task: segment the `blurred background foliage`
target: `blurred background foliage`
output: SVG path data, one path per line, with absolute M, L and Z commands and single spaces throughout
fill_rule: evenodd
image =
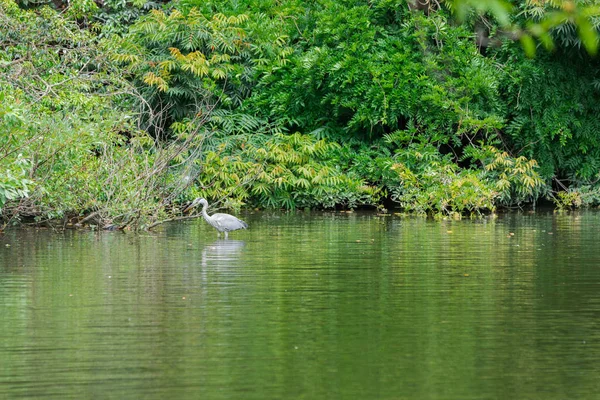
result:
M 596 1 L 522 0 L 440 1 L 370 0 L 261 1 L 255 0 L 175 0 L 166 2 L 98 0 L 0 1 L 0 207 L 3 224 L 55 222 L 138 229 L 183 217 L 180 206 L 199 195 L 230 209 L 245 206 L 277 208 L 398 207 L 407 212 L 445 216 L 477 215 L 503 207 L 522 207 L 550 200 L 562 209 L 598 205 L 600 197 L 600 141 L 598 135 L 599 84 L 597 51 L 600 8 Z

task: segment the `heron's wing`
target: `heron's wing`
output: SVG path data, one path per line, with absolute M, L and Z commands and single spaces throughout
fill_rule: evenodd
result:
M 224 230 L 231 231 L 241 229 L 245 229 L 249 226 L 245 222 L 231 215 L 222 213 L 214 213 L 211 217 L 214 221 L 216 225 L 220 228 Z

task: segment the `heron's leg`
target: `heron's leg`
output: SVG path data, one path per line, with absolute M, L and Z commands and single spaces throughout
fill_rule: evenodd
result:
M 229 238 L 228 237 L 228 232 L 226 231 L 224 232 L 225 236 L 225 239 Z

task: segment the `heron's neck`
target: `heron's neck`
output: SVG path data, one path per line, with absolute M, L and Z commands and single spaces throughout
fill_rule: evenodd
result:
M 202 212 L 202 214 L 205 220 L 209 221 L 210 220 L 210 216 L 208 214 L 206 210 L 207 210 L 207 205 L 203 205 Z

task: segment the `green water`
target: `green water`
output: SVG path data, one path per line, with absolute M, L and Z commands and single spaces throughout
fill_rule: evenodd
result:
M 0 398 L 124 399 L 599 399 L 600 391 L 600 213 L 504 215 L 495 220 L 437 222 L 366 214 L 243 214 L 251 229 L 230 234 L 229 240 L 217 240 L 216 232 L 202 220 L 168 225 L 155 232 L 137 235 L 118 232 L 57 232 L 30 229 L 6 232 L 0 239 Z

